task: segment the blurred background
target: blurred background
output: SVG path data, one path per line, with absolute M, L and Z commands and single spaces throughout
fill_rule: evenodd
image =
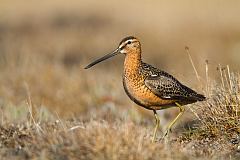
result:
M 21 1 L 15 0 L 1 0 L 0 6 L 0 104 L 2 108 L 25 106 L 27 97 L 30 96 L 35 107 L 42 107 L 46 108 L 62 117 L 96 117 L 100 115 L 105 119 L 110 119 L 116 115 L 123 119 L 126 115 L 138 120 L 142 116 L 153 118 L 151 112 L 141 109 L 128 99 L 123 90 L 121 77 L 124 57 L 120 55 L 95 67 L 88 70 L 82 69 L 91 61 L 115 49 L 123 37 L 131 35 L 138 37 L 142 44 L 143 56 L 144 61 L 164 70 L 172 74 L 185 84 L 202 93 L 205 91 L 205 64 L 207 59 L 209 63 L 209 74 L 212 79 L 218 74 L 217 67 L 220 63 L 223 66 L 229 65 L 232 71 L 238 71 L 240 64 L 240 1 L 234 0 L 211 0 L 194 1 L 190 0 L 174 1 L 161 0 L 157 1 L 151 0 L 114 1 L 108 0 L 103 1 L 91 0 L 86 1 L 82 0 L 44 0 L 40 1 L 32 0 Z M 190 49 L 190 53 L 201 78 L 201 86 L 196 76 L 185 49 L 187 45 Z M 164 116 L 168 116 L 167 111 Z

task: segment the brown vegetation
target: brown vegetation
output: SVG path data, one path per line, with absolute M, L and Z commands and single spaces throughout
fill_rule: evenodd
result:
M 24 3 L 12 0 L 1 3 L 0 8 L 0 153 L 1 159 L 161 159 L 238 159 L 240 152 L 239 120 L 240 88 L 240 74 L 234 71 L 239 67 L 239 54 L 239 5 L 233 1 L 224 2 L 214 1 L 191 2 L 187 0 L 179 2 L 158 1 L 150 3 L 142 1 L 121 1 L 120 9 L 118 2 L 110 1 L 103 2 L 90 1 L 86 2 L 70 0 L 67 5 L 65 1 L 30 1 Z M 144 60 L 169 72 L 189 86 L 205 94 L 208 98 L 206 102 L 186 106 L 187 110 L 183 118 L 176 126 L 170 136 L 167 143 L 163 142 L 151 143 L 151 136 L 154 118 L 151 113 L 133 104 L 124 93 L 121 80 L 122 58 L 118 57 L 87 71 L 82 70 L 84 66 L 93 59 L 114 49 L 122 38 L 131 34 L 138 36 L 142 43 Z M 176 115 L 178 109 L 170 109 L 159 112 L 163 131 L 168 121 Z M 196 78 L 184 46 L 189 46 L 196 70 L 200 75 Z M 124 13 L 122 7 L 123 2 L 125 4 Z M 205 59 L 209 60 L 206 66 Z M 220 62 L 224 67 L 218 66 Z M 229 68 L 226 64 L 231 64 Z

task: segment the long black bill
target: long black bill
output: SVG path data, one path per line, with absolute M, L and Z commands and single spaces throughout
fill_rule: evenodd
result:
M 87 69 L 97 64 L 98 63 L 102 62 L 103 61 L 116 55 L 119 53 L 119 49 L 117 49 L 111 53 L 108 54 L 96 60 L 85 67 L 84 69 Z

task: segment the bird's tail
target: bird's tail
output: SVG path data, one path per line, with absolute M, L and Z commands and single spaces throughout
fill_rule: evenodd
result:
M 193 97 L 195 97 L 197 101 L 202 101 L 206 100 L 206 97 L 204 95 L 200 94 L 197 94 Z

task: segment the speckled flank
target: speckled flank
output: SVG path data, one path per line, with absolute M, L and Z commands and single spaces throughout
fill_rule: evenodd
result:
M 127 54 L 125 58 L 123 80 L 124 88 L 128 96 L 139 105 L 140 105 L 148 109 L 154 110 L 158 110 L 163 109 L 168 105 L 173 106 L 175 105 L 173 100 L 166 100 L 162 99 L 153 93 L 145 84 L 145 76 L 146 75 L 141 72 L 141 67 L 142 63 L 140 57 L 140 55 L 136 53 L 131 53 L 133 54 Z

